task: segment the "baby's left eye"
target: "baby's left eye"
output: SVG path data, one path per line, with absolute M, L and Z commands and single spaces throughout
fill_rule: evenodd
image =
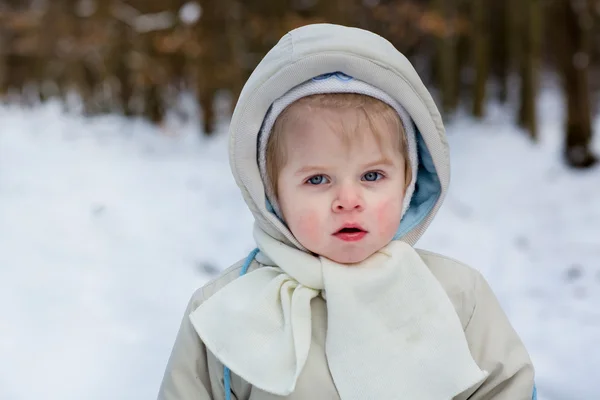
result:
M 372 171 L 371 171 L 364 174 L 362 179 L 366 181 L 376 181 L 382 178 L 383 176 L 380 172 Z

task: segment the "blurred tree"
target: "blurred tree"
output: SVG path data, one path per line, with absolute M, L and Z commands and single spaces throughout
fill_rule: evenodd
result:
M 60 97 L 61 95 L 59 84 L 60 65 L 57 52 L 59 43 L 64 26 L 64 14 L 61 10 L 65 7 L 66 0 L 58 0 L 50 2 L 44 4 L 43 15 L 40 30 L 39 43 L 36 66 L 37 73 L 40 91 L 40 96 L 42 101 L 46 100 L 52 97 Z
M 538 132 L 536 106 L 537 84 L 539 64 L 541 9 L 540 0 L 529 0 L 519 4 L 520 10 L 520 15 L 518 23 L 518 30 L 520 34 L 521 45 L 519 55 L 519 61 L 521 81 L 520 92 L 520 105 L 518 119 L 518 123 L 521 127 L 525 128 L 533 140 L 537 140 Z
M 202 3 L 202 15 L 196 27 L 196 38 L 200 45 L 196 58 L 195 88 L 203 114 L 204 132 L 209 135 L 215 132 L 216 116 L 213 103 L 217 92 L 221 89 L 229 89 L 236 97 L 241 89 L 242 80 L 241 78 L 242 70 L 241 58 L 245 55 L 238 53 L 242 50 L 239 42 L 243 36 L 245 44 L 246 33 L 241 25 L 244 20 L 242 3 L 234 0 L 207 0 Z
M 295 7 L 304 7 L 306 10 L 306 4 L 310 5 L 314 3 L 313 7 L 316 9 L 315 15 L 307 16 L 309 20 L 316 18 L 326 22 L 344 25 L 353 25 L 357 19 L 358 11 L 361 5 L 359 1 L 355 0 L 296 0 L 291 2 L 297 6 Z
M 490 13 L 493 17 L 490 18 L 490 43 L 491 57 L 490 55 L 491 72 L 497 84 L 497 96 L 501 103 L 505 103 L 508 98 L 508 82 L 510 66 L 510 46 L 511 30 L 509 14 L 510 0 L 491 0 L 490 9 Z
M 457 102 L 464 97 L 471 97 L 473 91 L 472 87 L 474 78 L 472 73 L 470 73 L 472 69 L 471 60 L 472 41 L 471 37 L 473 33 L 473 29 L 471 21 L 471 12 L 470 7 L 471 0 L 454 0 L 458 2 L 459 26 L 463 25 L 459 30 L 459 34 L 457 38 L 457 67 L 455 73 L 455 77 L 457 84 Z
M 6 95 L 9 91 L 18 93 L 18 101 L 30 100 L 22 97 L 22 90 L 30 81 L 35 74 L 31 61 L 38 46 L 38 36 L 35 32 L 40 23 L 40 14 L 26 9 L 24 2 L 14 1 L 2 3 L 0 11 L 0 53 L 0 95 Z
M 506 28 L 507 52 L 507 63 L 508 74 L 507 79 L 509 79 L 513 76 L 520 76 L 521 70 L 521 62 L 523 51 L 523 45 L 522 28 L 524 16 L 522 10 L 522 0 L 506 0 L 506 17 L 505 24 Z M 511 86 L 509 86 L 507 81 L 507 95 L 509 94 Z
M 485 112 L 486 90 L 486 86 L 488 78 L 489 62 L 489 39 L 488 37 L 489 23 L 488 13 L 489 9 L 483 0 L 471 0 L 472 24 L 472 51 L 473 63 L 475 74 L 475 79 L 472 96 L 473 100 L 472 113 L 477 118 L 482 118 Z
M 135 34 L 135 26 L 127 22 L 125 15 L 127 9 L 122 8 L 123 4 L 119 4 L 112 1 L 99 1 L 97 9 L 89 23 L 90 33 L 90 44 L 96 44 L 96 40 L 91 39 L 101 37 L 102 31 L 100 27 L 104 26 L 105 40 L 100 48 L 97 44 L 89 49 L 88 56 L 90 60 L 99 59 L 104 60 L 102 71 L 96 70 L 97 80 L 112 83 L 113 92 L 124 115 L 131 116 L 135 114 L 134 99 L 135 87 L 135 76 L 134 71 L 140 69 L 141 57 L 136 58 L 137 54 L 133 51 L 133 38 Z M 99 47 L 102 51 L 98 52 Z
M 590 33 L 592 22 L 591 10 L 592 2 L 587 0 L 558 0 L 554 6 L 554 18 L 556 26 L 556 37 L 563 89 L 567 105 L 567 111 L 564 154 L 566 161 L 570 166 L 578 168 L 588 168 L 597 162 L 596 156 L 591 152 L 590 145 L 592 136 L 591 115 L 588 81 L 588 75 L 590 52 Z
M 231 108 L 230 112 L 233 112 L 235 105 L 243 87 L 245 80 L 244 68 L 245 48 L 244 34 L 243 15 L 243 0 L 230 0 L 231 5 L 228 12 L 228 18 L 229 22 L 227 31 L 227 42 L 229 46 L 230 54 L 230 59 L 228 63 L 231 71 L 228 81 L 230 85 L 232 97 Z
M 6 10 L 5 8 L 0 8 L 0 13 L 2 13 L 2 18 L 0 18 L 0 97 L 6 96 L 8 89 L 8 63 L 9 53 L 8 48 L 11 47 L 9 42 L 11 33 L 6 27 L 2 20 L 5 18 Z
M 56 62 L 62 64 L 60 76 L 57 83 L 59 87 L 63 89 L 63 99 L 69 92 L 78 93 L 85 103 L 92 97 L 92 83 L 87 79 L 83 54 L 84 49 L 79 43 L 83 33 L 83 25 L 80 17 L 77 12 L 77 7 L 78 0 L 63 0 L 60 4 L 63 8 L 60 17 L 63 24 L 63 30 L 61 33 L 56 52 Z
M 435 10 L 440 18 L 440 28 L 436 35 L 437 54 L 436 55 L 437 66 L 435 69 L 437 77 L 436 82 L 441 94 L 441 103 L 443 112 L 447 114 L 455 111 L 458 105 L 459 100 L 457 64 L 457 41 L 458 37 L 456 16 L 457 12 L 456 4 L 456 0 L 435 0 L 434 4 Z
M 557 67 L 561 77 L 567 108 L 565 159 L 571 165 L 581 167 L 592 165 L 596 160 L 590 149 L 592 108 L 589 91 L 594 77 L 600 78 L 597 62 L 600 58 L 600 51 L 592 51 L 591 29 L 595 23 L 595 33 L 600 39 L 600 11 L 599 0 L 428 0 L 54 0 L 0 0 L 0 97 L 11 87 L 19 91 L 32 82 L 39 86 L 42 99 L 77 91 L 81 96 L 89 113 L 122 111 L 125 115 L 140 115 L 161 124 L 168 108 L 177 107 L 177 93 L 190 89 L 195 93 L 203 114 L 204 134 L 215 132 L 216 116 L 213 102 L 219 90 L 229 91 L 235 101 L 247 77 L 269 49 L 289 30 L 309 23 L 328 22 L 364 28 L 384 36 L 410 59 L 424 81 L 439 92 L 440 107 L 444 113 L 452 113 L 461 101 L 469 101 L 473 116 L 484 117 L 488 82 L 491 78 L 497 84 L 495 93 L 503 103 L 512 93 L 511 76 L 520 77 L 518 96 L 518 124 L 526 129 L 533 139 L 537 138 L 536 101 L 539 71 L 544 67 Z M 542 24 L 549 17 L 553 24 L 545 32 L 554 35 L 542 48 Z

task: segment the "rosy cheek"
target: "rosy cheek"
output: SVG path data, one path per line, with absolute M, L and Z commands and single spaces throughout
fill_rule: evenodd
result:
M 312 241 L 318 238 L 321 230 L 317 213 L 313 211 L 309 210 L 301 210 L 298 214 L 294 219 L 294 223 L 292 227 L 292 233 L 301 241 Z
M 391 234 L 396 232 L 398 228 L 401 210 L 401 205 L 397 205 L 398 199 L 392 199 L 390 200 L 384 201 L 378 204 L 375 210 L 380 232 L 383 234 Z

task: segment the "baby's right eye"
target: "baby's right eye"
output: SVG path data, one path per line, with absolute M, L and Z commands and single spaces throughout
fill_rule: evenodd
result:
M 306 182 L 312 185 L 320 185 L 324 183 L 327 183 L 327 178 L 323 175 L 317 175 L 310 177 Z

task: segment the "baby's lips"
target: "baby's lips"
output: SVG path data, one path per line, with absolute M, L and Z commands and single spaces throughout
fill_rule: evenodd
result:
M 340 228 L 333 233 L 336 234 L 344 232 L 368 232 L 368 231 L 364 229 L 361 225 L 352 223 L 347 223 L 349 224 L 345 224 Z

